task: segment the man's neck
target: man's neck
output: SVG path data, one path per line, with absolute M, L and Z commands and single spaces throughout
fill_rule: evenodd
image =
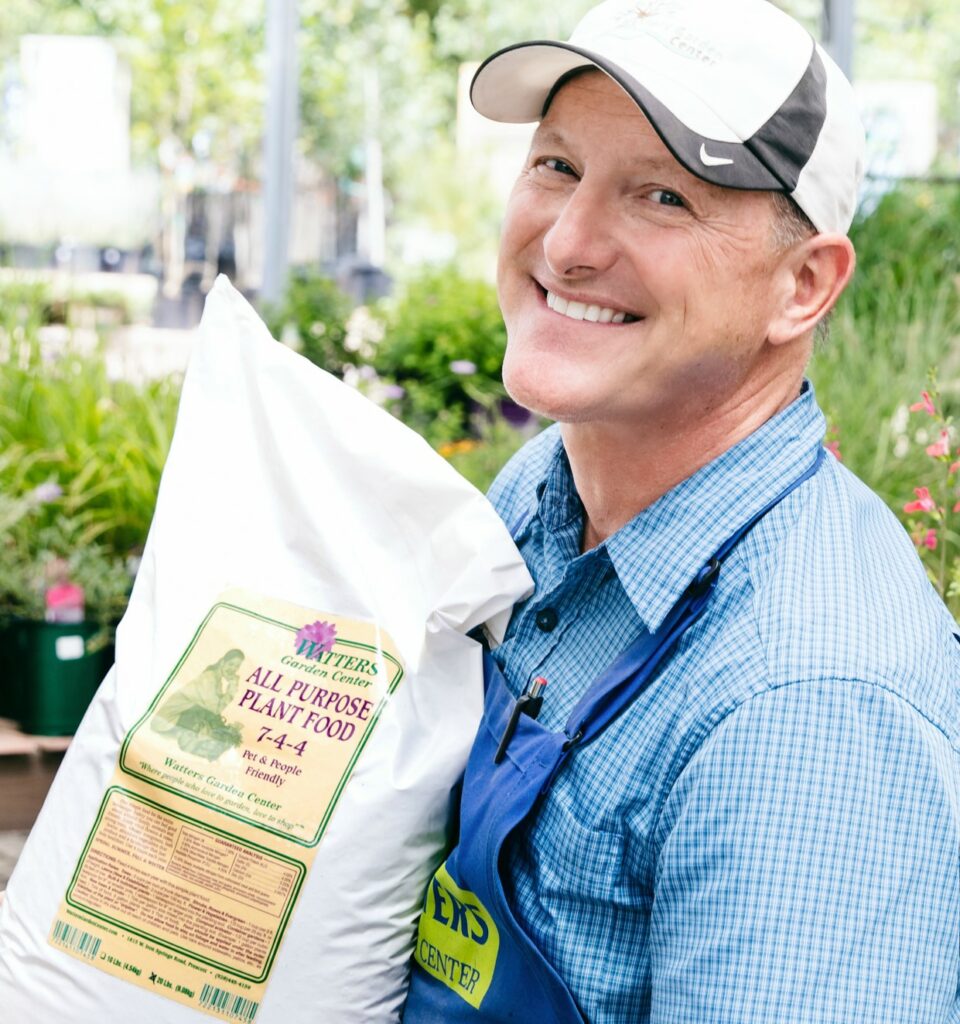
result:
M 573 478 L 585 511 L 581 549 L 586 552 L 600 544 L 664 494 L 758 429 L 761 425 L 790 404 L 799 395 L 800 383 L 797 379 L 784 387 L 767 391 L 733 403 L 708 418 L 686 417 L 647 423 L 598 422 L 561 424 L 561 431 Z

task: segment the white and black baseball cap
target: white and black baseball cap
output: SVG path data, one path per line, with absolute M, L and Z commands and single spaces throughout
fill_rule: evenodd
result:
M 520 123 L 540 120 L 558 85 L 580 68 L 595 66 L 616 81 L 642 110 L 675 158 L 694 175 L 718 185 L 739 189 L 778 191 L 790 196 L 819 231 L 846 233 L 852 221 L 863 171 L 864 133 L 851 85 L 839 68 L 803 27 L 767 0 L 605 0 L 586 14 L 567 42 L 540 40 L 521 43 L 500 50 L 482 63 L 471 84 L 473 107 L 493 121 Z

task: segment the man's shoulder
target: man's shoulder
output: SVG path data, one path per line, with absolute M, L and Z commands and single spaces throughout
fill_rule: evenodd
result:
M 488 497 L 508 527 L 512 527 L 516 520 L 528 514 L 536 506 L 538 485 L 545 477 L 562 444 L 559 425 L 553 424 L 529 440 L 511 457 L 488 490 Z
M 910 538 L 885 503 L 848 470 L 831 459 L 808 485 L 794 494 L 747 539 L 742 551 L 751 579 L 753 616 L 772 686 L 803 680 L 850 680 L 875 684 L 898 696 L 935 721 L 956 741 L 960 728 L 956 683 L 960 670 L 960 646 L 954 636 L 958 628 L 926 576 Z

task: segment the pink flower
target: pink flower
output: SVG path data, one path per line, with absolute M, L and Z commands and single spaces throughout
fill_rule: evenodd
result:
M 303 627 L 296 633 L 296 647 L 298 653 L 302 653 L 308 658 L 318 658 L 323 652 L 332 648 L 337 636 L 336 628 L 333 624 L 321 621 L 316 621 Z
M 825 448 L 839 461 L 842 461 L 842 456 L 840 450 L 840 440 L 839 436 L 840 432 L 837 426 L 830 422 L 827 427 L 825 439 L 823 443 Z
M 915 512 L 930 512 L 935 511 L 936 505 L 927 487 L 919 487 L 914 489 L 918 500 L 910 502 L 904 505 L 904 512 L 910 513 Z
M 917 529 L 912 534 L 912 539 L 917 548 L 926 548 L 930 550 L 936 550 L 938 543 L 937 533 L 935 529 Z
M 952 474 L 956 472 L 960 467 L 960 460 L 954 462 L 950 465 L 948 470 L 948 474 Z
M 953 507 L 951 511 L 956 512 L 960 511 L 960 501 L 958 501 Z
M 929 446 L 925 449 L 927 454 L 933 457 L 940 457 L 950 455 L 949 434 L 947 430 L 941 430 L 938 441 Z
M 921 401 L 913 404 L 909 407 L 911 412 L 918 411 L 924 411 L 932 416 L 936 416 L 936 411 L 928 391 L 921 391 Z

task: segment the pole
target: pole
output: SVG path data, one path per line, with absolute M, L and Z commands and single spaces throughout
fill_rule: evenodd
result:
M 382 149 L 379 137 L 380 125 L 380 105 L 379 76 L 375 67 L 368 67 L 364 74 L 365 120 L 365 194 L 364 213 L 359 247 L 360 254 L 371 266 L 382 267 L 385 261 L 385 204 L 383 182 Z
M 296 0 L 267 0 L 267 97 L 264 154 L 264 267 L 260 297 L 262 301 L 275 302 L 283 295 L 288 271 L 290 224 L 294 183 L 294 149 L 298 120 L 298 71 L 296 36 L 298 22 Z
M 854 11 L 855 0 L 823 0 L 821 19 L 821 35 L 824 47 L 847 77 L 853 81 L 854 29 L 855 16 Z

